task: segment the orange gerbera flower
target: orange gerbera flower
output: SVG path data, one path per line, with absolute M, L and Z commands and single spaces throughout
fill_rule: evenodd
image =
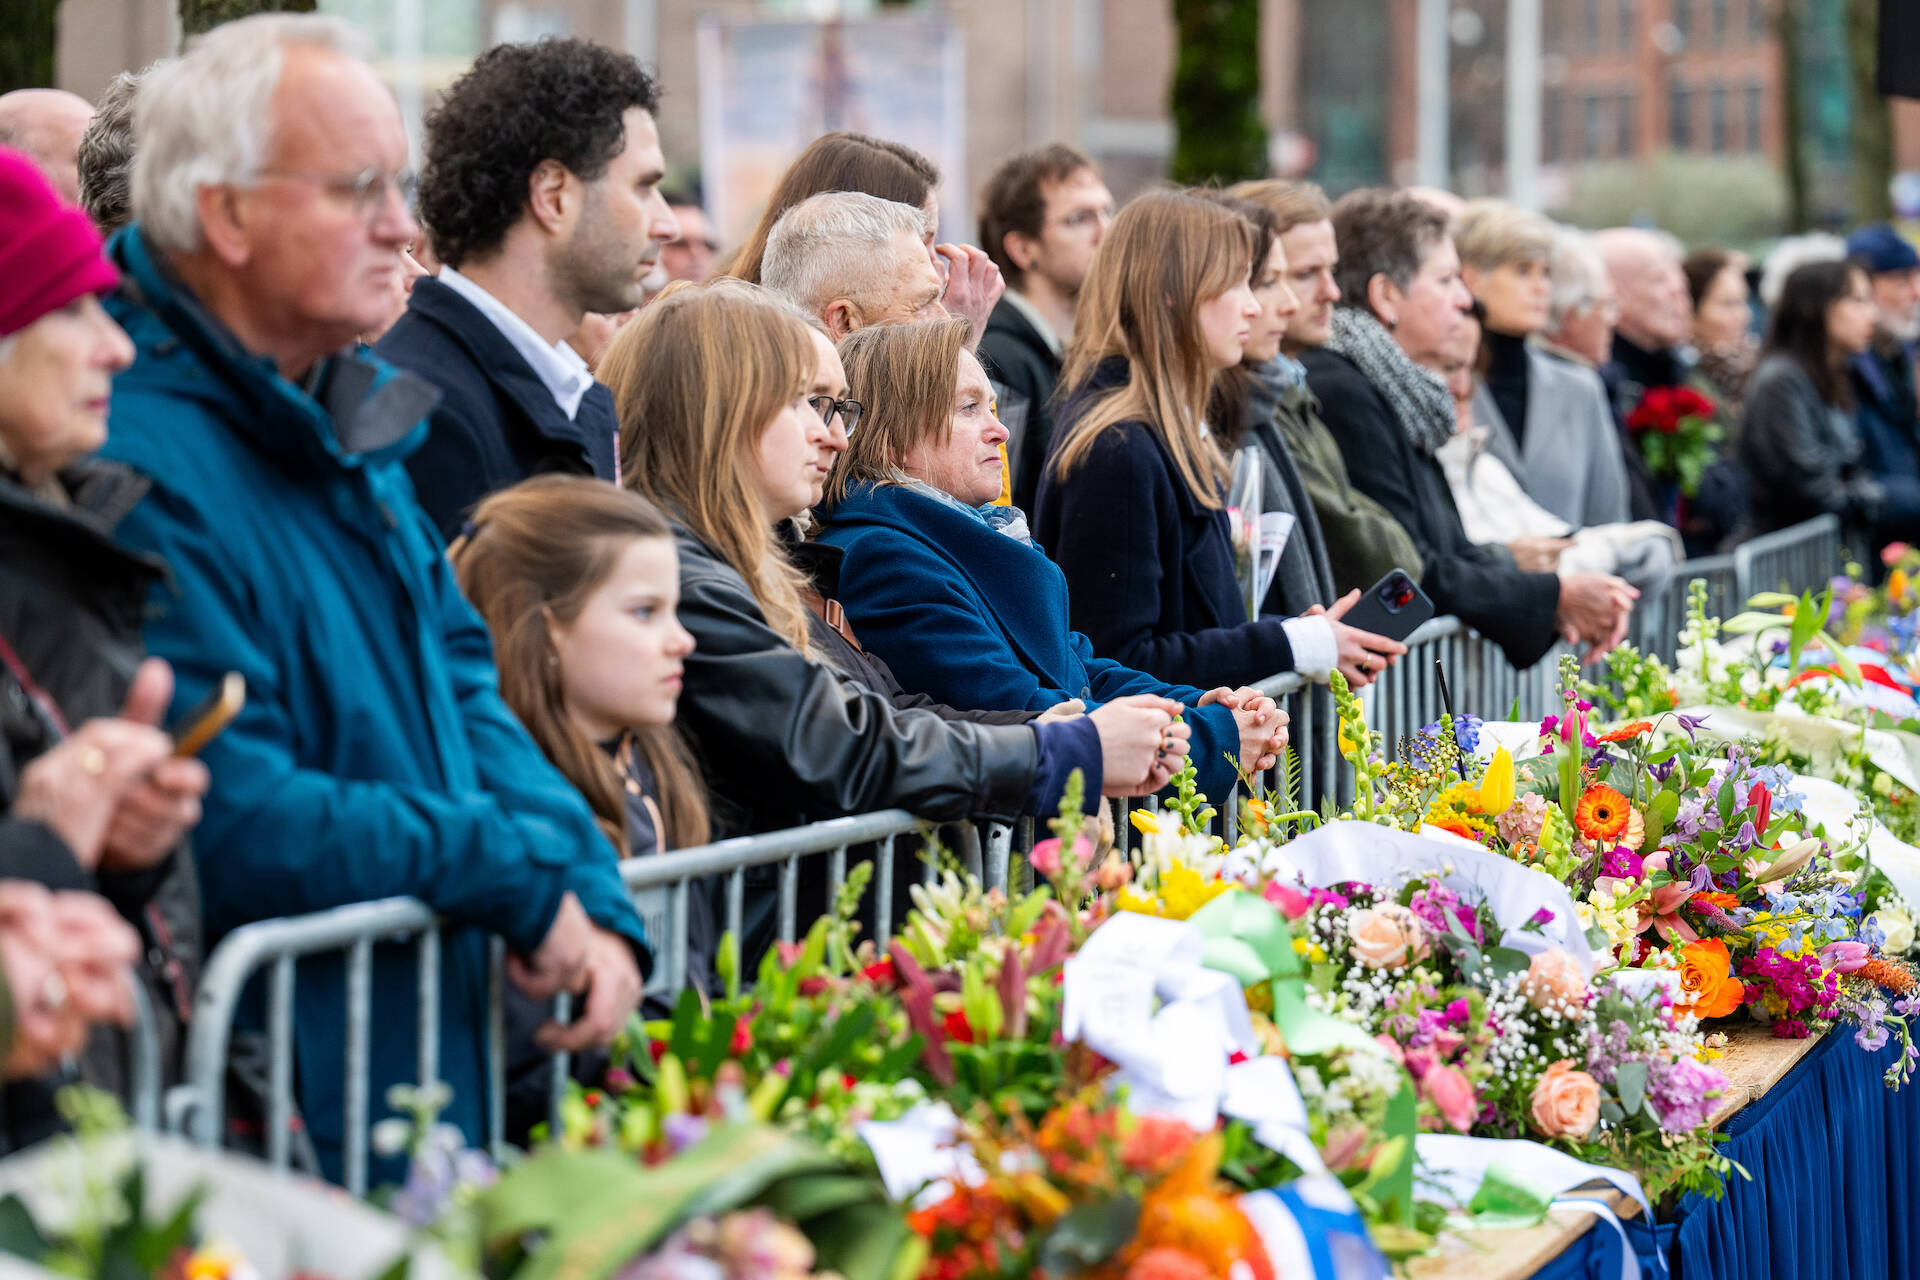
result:
M 1595 784 L 1582 795 L 1575 809 L 1574 825 L 1583 837 L 1590 841 L 1610 848 L 1627 829 L 1631 815 L 1630 805 L 1623 795 L 1609 786 Z
M 1739 905 L 1737 895 L 1721 892 L 1696 892 L 1689 901 L 1694 905 L 1710 905 L 1725 911 L 1731 911 Z
M 1600 743 L 1619 743 L 1652 731 L 1653 725 L 1649 720 L 1635 720 L 1607 734 L 1599 736 L 1597 740 Z

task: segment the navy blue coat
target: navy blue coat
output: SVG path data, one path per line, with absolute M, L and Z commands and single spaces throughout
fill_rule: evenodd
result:
M 1853 358 L 1852 377 L 1857 403 L 1857 422 L 1863 448 L 1862 462 L 1887 492 L 1875 535 L 1876 542 L 1920 538 L 1920 398 L 1916 394 L 1913 350 L 1903 343 L 1888 353 L 1876 347 Z
M 1042 710 L 1067 699 L 1082 699 L 1091 707 L 1128 694 L 1154 694 L 1186 703 L 1199 786 L 1212 797 L 1224 799 L 1235 778 L 1225 757 L 1239 754 L 1239 733 L 1231 712 L 1222 706 L 1196 707 L 1203 690 L 1171 683 L 1095 655 L 1087 637 L 1070 629 L 1066 576 L 1042 551 L 1009 538 L 968 513 L 902 486 L 862 484 L 831 510 L 822 541 L 843 551 L 839 598 L 863 645 L 879 654 L 906 688 L 961 708 Z
M 1063 571 L 1071 591 L 1069 625 L 1088 636 L 1096 652 L 1166 679 L 1205 688 L 1248 685 L 1294 669 L 1292 649 L 1278 617 L 1250 621 L 1238 579 L 1229 523 L 1223 508 L 1206 508 L 1185 484 L 1157 433 L 1139 421 L 1106 430 L 1065 480 L 1050 461 L 1040 481 L 1033 533 Z M 1058 414 L 1055 442 L 1065 440 L 1098 393 L 1123 384 L 1128 376 L 1124 358 L 1105 360 L 1087 384 L 1067 395 Z
M 498 327 L 466 298 L 436 278 L 417 280 L 406 312 L 374 348 L 382 358 L 429 381 L 441 391 L 441 402 L 431 416 L 429 437 L 406 460 L 418 500 L 450 541 L 481 498 L 536 474 L 556 471 L 614 480 L 618 425 L 610 391 L 596 381 L 569 420 L 547 387 Z
M 229 670 L 246 678 L 246 707 L 201 753 L 213 778 L 195 839 L 209 944 L 245 923 L 408 894 L 456 922 L 442 941 L 439 1076 L 453 1091 L 444 1119 L 481 1141 L 489 977 L 487 929 L 524 954 L 538 948 L 568 890 L 596 923 L 642 944 L 645 931 L 620 881 L 616 856 L 579 793 L 554 769 L 500 697 L 487 629 L 458 591 L 435 530 L 415 503 L 402 461 L 423 435 L 432 389 L 370 357 L 345 352 L 324 362 L 315 394 L 281 376 L 270 359 L 247 352 L 149 252 L 135 225 L 112 243 L 124 288 L 109 307 L 136 345 L 136 362 L 113 383 L 114 428 L 104 452 L 149 477 L 152 486 L 116 530 L 126 546 L 164 558 L 172 577 L 155 589 L 144 640 L 175 672 L 174 715 L 193 705 Z M 297 971 L 293 1019 L 298 1099 L 326 1171 L 337 1178 L 343 1133 L 345 973 L 339 955 L 305 959 Z M 415 949 L 409 944 L 376 947 L 371 981 L 370 1118 L 382 1117 L 389 1086 L 417 1080 Z M 388 1163 L 374 1179 L 405 1172 Z

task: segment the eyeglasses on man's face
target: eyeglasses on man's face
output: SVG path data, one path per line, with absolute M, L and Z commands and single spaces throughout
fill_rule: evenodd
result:
M 281 170 L 263 170 L 260 177 L 308 183 L 319 187 L 335 198 L 348 202 L 360 218 L 371 223 L 387 205 L 389 191 L 397 193 L 404 209 L 411 210 L 418 190 L 417 174 L 410 169 L 391 174 L 376 166 L 345 174 L 326 174 Z
M 830 426 L 838 415 L 843 434 L 850 438 L 853 434 L 863 411 L 863 405 L 856 400 L 840 399 L 823 394 L 806 397 L 806 401 L 821 417 Z

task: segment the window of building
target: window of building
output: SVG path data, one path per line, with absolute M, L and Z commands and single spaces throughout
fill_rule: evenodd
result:
M 1638 47 L 1639 25 L 1639 0 L 1619 0 L 1617 17 L 1618 25 L 1616 33 L 1617 46 L 1620 50 L 1630 52 Z
M 1692 146 L 1691 125 L 1692 95 L 1684 85 L 1676 81 L 1670 86 L 1669 109 L 1669 144 L 1676 151 L 1687 151 Z
M 1727 40 L 1730 0 L 1710 0 L 1709 9 L 1709 42 L 1715 48 L 1725 47 Z
M 1747 12 L 1747 32 L 1750 42 L 1760 42 L 1766 40 L 1770 34 L 1771 17 L 1768 5 L 1770 0 L 1745 0 Z
M 1602 97 L 1597 94 L 1587 94 L 1582 103 L 1582 134 L 1581 157 L 1587 159 L 1598 158 L 1601 154 L 1603 136 L 1602 113 Z
M 1585 50 L 1590 53 L 1597 53 L 1601 46 L 1601 11 L 1600 0 L 1584 0 L 1584 24 Z
M 1711 151 L 1715 154 L 1724 154 L 1728 148 L 1727 91 L 1724 86 L 1715 85 L 1709 92 L 1709 131 Z
M 1563 158 L 1564 148 L 1562 134 L 1564 126 L 1564 94 L 1550 88 L 1544 96 L 1542 126 L 1543 158 L 1546 163 L 1559 163 Z
M 1616 129 L 1615 154 L 1622 158 L 1633 157 L 1637 152 L 1637 105 L 1635 96 L 1630 92 L 1620 96 L 1617 102 L 1615 124 Z
M 1744 123 L 1746 138 L 1746 150 L 1750 153 L 1759 153 L 1763 150 L 1764 102 L 1764 87 L 1757 82 L 1747 86 L 1745 93 Z
M 1691 41 L 1693 33 L 1691 0 L 1672 0 L 1670 15 L 1671 22 L 1684 40 Z

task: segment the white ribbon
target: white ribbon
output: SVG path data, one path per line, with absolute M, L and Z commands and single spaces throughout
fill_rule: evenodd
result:
M 1896 838 L 1845 786 L 1823 779 L 1795 775 L 1791 788 L 1804 797 L 1803 813 L 1810 825 L 1822 826 L 1833 843 L 1856 841 L 1865 831 L 1867 855 L 1875 868 L 1885 873 L 1908 904 L 1920 904 L 1920 850 Z
M 1353 881 L 1376 885 L 1390 883 L 1403 874 L 1438 873 L 1441 882 L 1470 900 L 1481 898 L 1506 933 L 1501 943 L 1525 951 L 1542 950 L 1542 941 L 1569 954 L 1588 977 L 1593 972 L 1591 947 L 1583 934 L 1567 887 L 1549 875 L 1468 841 L 1440 842 L 1360 821 L 1333 822 L 1271 851 L 1265 864 L 1279 869 L 1283 879 L 1296 878 L 1315 888 Z M 1554 918 L 1537 931 L 1522 929 L 1543 906 Z

